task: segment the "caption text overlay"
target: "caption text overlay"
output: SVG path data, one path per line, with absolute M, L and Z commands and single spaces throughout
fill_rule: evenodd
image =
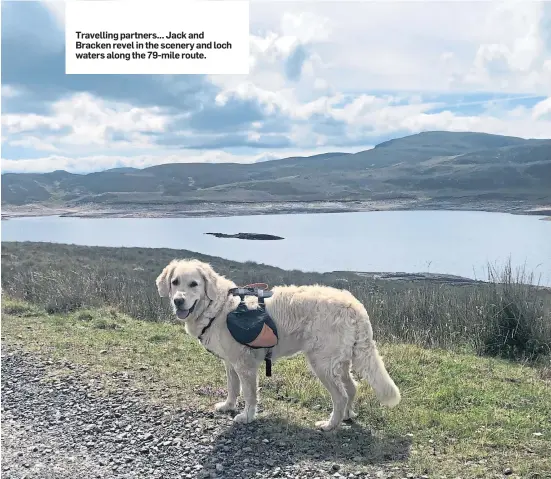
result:
M 190 1 L 180 2 L 109 1 L 75 1 L 66 3 L 65 24 L 66 56 L 66 74 L 249 74 L 249 2 L 241 0 Z

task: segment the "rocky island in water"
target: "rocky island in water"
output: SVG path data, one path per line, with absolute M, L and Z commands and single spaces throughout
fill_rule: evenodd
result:
M 281 237 L 267 234 L 247 233 L 228 234 L 220 233 L 205 233 L 205 234 L 214 236 L 218 238 L 233 238 L 249 240 L 282 240 L 285 238 Z

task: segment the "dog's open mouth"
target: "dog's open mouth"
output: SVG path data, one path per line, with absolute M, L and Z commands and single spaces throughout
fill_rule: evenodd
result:
M 195 301 L 189 310 L 178 308 L 176 311 L 176 315 L 179 319 L 183 320 L 187 318 L 193 311 L 197 303 L 197 301 Z

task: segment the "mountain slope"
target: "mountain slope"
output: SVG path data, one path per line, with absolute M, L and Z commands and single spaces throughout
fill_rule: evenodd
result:
M 334 153 L 267 161 L 251 164 L 166 164 L 143 169 L 121 168 L 81 175 L 60 171 L 44 174 L 21 174 L 7 173 L 2 175 L 2 205 L 52 204 L 69 206 L 90 203 L 109 205 L 139 204 L 168 204 L 211 201 L 231 201 L 238 202 L 263 201 L 359 200 L 381 197 L 484 197 L 551 202 L 551 140 L 526 140 L 521 138 L 475 133 L 427 132 L 381 143 L 372 149 L 352 154 Z

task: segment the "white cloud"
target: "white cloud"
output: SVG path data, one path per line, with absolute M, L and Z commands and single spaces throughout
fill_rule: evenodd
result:
M 543 118 L 544 114 L 549 111 L 550 101 L 549 97 L 531 108 L 517 107 L 506 109 L 502 107 L 489 108 L 477 115 L 470 115 L 449 110 L 434 112 L 428 111 L 435 105 L 429 104 L 417 104 L 390 106 L 384 106 L 370 110 L 361 109 L 357 110 L 348 118 L 352 126 L 363 125 L 367 127 L 372 126 L 374 134 L 389 134 L 400 132 L 407 134 L 430 130 L 459 131 L 474 131 L 495 134 L 544 139 L 550 137 L 551 127 L 551 118 Z
M 543 2 L 521 1 L 487 2 L 490 7 L 481 21 L 472 24 L 476 33 L 476 41 L 469 49 L 469 62 L 456 61 L 451 86 L 456 88 L 506 92 L 550 94 L 551 90 L 551 70 L 548 63 L 551 57 L 550 43 L 546 42 L 546 25 L 551 19 L 550 12 Z M 444 61 L 452 64 L 455 57 L 451 60 L 445 57 Z
M 225 105 L 230 98 L 237 98 L 241 100 L 255 100 L 263 107 L 264 111 L 267 115 L 280 112 L 291 119 L 298 120 L 308 120 L 313 114 L 329 114 L 333 105 L 344 100 L 344 96 L 340 94 L 319 97 L 312 101 L 304 103 L 300 102 L 292 89 L 288 89 L 276 91 L 271 91 L 260 88 L 251 82 L 244 82 L 237 85 L 233 88 L 228 88 L 216 96 L 216 103 L 220 105 Z
M 52 16 L 57 23 L 61 30 L 63 29 L 65 24 L 65 0 L 50 0 L 46 1 L 42 0 L 42 2 L 45 7 Z M 73 0 L 67 0 L 70 1 L 75 1 Z
M 510 1 L 506 2 L 354 2 L 252 2 L 251 7 L 251 52 L 253 68 L 248 78 L 223 76 L 211 77 L 215 84 L 235 88 L 240 81 L 252 82 L 260 89 L 279 91 L 293 86 L 299 99 L 308 98 L 321 83 L 334 92 L 381 90 L 429 91 L 468 90 L 550 94 L 551 83 L 551 54 L 545 42 L 545 22 L 551 21 L 550 14 L 544 7 L 544 2 Z M 308 44 L 310 56 L 305 62 L 302 81 L 289 83 L 284 74 L 284 62 L 295 44 Z M 506 69 L 499 75 L 500 62 Z
M 543 119 L 547 116 L 547 120 L 551 120 L 551 97 L 547 98 L 547 99 L 543 100 L 535 105 L 532 110 L 532 118 L 536 120 Z
M 488 107 L 479 115 L 467 115 L 460 112 L 447 110 L 436 112 L 430 110 L 445 109 L 447 103 L 439 102 L 426 102 L 419 96 L 408 97 L 405 105 L 403 96 L 361 94 L 356 96 L 337 94 L 330 96 L 324 96 L 307 103 L 300 103 L 292 91 L 272 92 L 260 89 L 251 83 L 243 83 L 232 90 L 227 90 L 216 98 L 223 105 L 231 96 L 243 99 L 256 99 L 263 107 L 267 115 L 277 111 L 283 114 L 291 120 L 308 122 L 315 115 L 346 123 L 348 139 L 355 140 L 365 137 L 402 133 L 415 133 L 422 130 L 474 131 L 534 138 L 549 138 L 551 131 L 551 122 L 545 120 L 544 116 L 549 110 L 549 98 L 537 104 L 532 108 L 507 109 L 507 105 L 498 107 L 504 100 L 495 101 L 466 102 L 465 105 L 478 103 L 483 105 L 488 102 Z M 291 136 L 294 141 L 313 137 L 305 133 L 313 125 L 308 124 L 296 128 L 303 133 Z
M 283 37 L 294 38 L 299 42 L 305 44 L 327 40 L 330 34 L 330 22 L 328 18 L 323 16 L 318 15 L 312 12 L 301 12 L 297 14 L 289 12 L 284 12 L 281 21 L 281 29 Z
M 114 143 L 123 146 L 138 148 L 152 145 L 145 132 L 163 132 L 168 122 L 168 117 L 157 107 L 141 108 L 120 102 L 107 101 L 87 93 L 78 93 L 51 104 L 49 115 L 14 113 L 2 115 L 2 125 L 8 135 L 15 135 L 23 133 L 31 133 L 37 130 L 45 131 L 39 144 L 31 137 L 10 141 L 10 145 L 31 146 L 37 149 L 55 149 L 55 144 L 74 147 L 110 146 Z M 113 141 L 112 134 L 120 134 L 122 139 Z
M 533 112 L 523 109 L 519 112 L 493 108 L 494 103 L 488 100 L 486 111 L 479 115 L 462 114 L 458 105 L 453 105 L 452 111 L 430 112 L 435 107 L 447 107 L 410 95 L 404 105 L 402 91 L 418 92 L 475 91 L 547 95 L 551 92 L 551 57 L 545 47 L 543 25 L 547 14 L 540 2 L 478 2 L 466 4 L 461 2 L 259 2 L 251 4 L 252 33 L 251 38 L 251 74 L 247 76 L 214 76 L 209 79 L 223 89 L 215 99 L 220 106 L 232 98 L 258 102 L 266 115 L 280 113 L 294 122 L 305 122 L 315 116 L 346 123 L 346 134 L 341 141 L 359 141 L 379 135 L 414 133 L 426 129 L 470 130 L 530 137 L 549 137 L 551 130 L 540 107 Z M 298 82 L 286 79 L 284 65 L 295 46 L 302 43 L 308 44 L 308 55 Z M 334 141 L 314 134 L 305 125 L 294 125 L 290 137 L 299 147 Z M 394 95 L 369 94 L 369 91 L 394 91 Z
M 267 120 L 275 119 L 290 131 L 269 131 L 269 121 L 259 120 L 247 127 L 240 123 L 239 130 L 223 129 L 216 133 L 192 130 L 194 110 L 170 112 L 156 107 L 137 107 L 126 102 L 109 101 L 87 93 L 72 94 L 53 103 L 48 113 L 9 113 L 2 116 L 3 135 L 2 146 L 48 152 L 45 158 L 15 161 L 7 158 L 2 166 L 27 171 L 47 171 L 60 168 L 75 171 L 88 171 L 118 166 L 141 166 L 170 162 L 253 162 L 263 158 L 313 154 L 332 150 L 344 151 L 340 144 L 371 145 L 380 137 L 401 136 L 424 130 L 476 131 L 525 137 L 546 138 L 551 137 L 551 57 L 544 22 L 551 22 L 550 9 L 537 2 L 317 2 L 251 2 L 251 75 L 217 75 L 207 79 L 221 89 L 214 99 L 203 92 L 206 108 L 213 99 L 230 125 L 232 120 L 223 109 L 231 99 L 257 103 Z M 176 150 L 154 143 L 170 130 L 170 140 L 181 140 L 177 147 L 199 140 L 224 139 L 225 135 L 246 138 L 252 143 L 281 139 L 286 134 L 294 146 L 289 149 L 247 149 L 247 154 L 234 154 L 218 150 Z M 449 91 L 514 93 L 517 98 L 547 97 L 530 108 L 500 99 L 447 103 L 437 94 Z M 53 1 L 45 4 L 60 28 L 64 25 L 64 2 Z M 2 85 L 2 97 L 8 105 L 27 94 L 10 85 Z M 289 62 L 300 47 L 299 57 L 300 75 L 289 75 Z M 175 96 L 178 78 L 160 78 Z M 357 146 L 346 151 L 358 151 L 367 147 Z M 188 90 L 184 88 L 177 94 L 187 95 Z
M 13 146 L 26 148 L 33 149 L 37 151 L 50 151 L 54 152 L 59 151 L 58 147 L 51 143 L 35 136 L 27 136 L 27 134 L 24 138 L 16 140 L 12 140 L 8 143 L 13 147 Z
M 491 87 L 497 90 L 551 93 L 551 45 L 546 45 L 545 32 L 545 23 L 551 20 L 543 2 L 517 1 L 498 2 L 489 13 L 484 23 L 483 38 L 477 49 L 472 66 L 468 72 L 456 73 L 456 81 L 477 87 Z
M 296 38 L 311 45 L 313 69 L 312 83 L 321 78 L 336 91 L 344 92 L 371 89 L 447 89 L 448 81 L 445 72 L 434 72 L 439 57 L 444 51 L 443 45 L 457 50 L 457 46 L 466 47 L 465 43 L 472 43 L 473 18 L 485 13 L 489 7 L 482 5 L 471 5 L 467 8 L 451 3 L 357 2 L 264 2 L 251 4 L 251 14 L 252 26 L 267 35 Z M 298 89 L 309 95 L 309 86 L 299 84 Z M 269 89 L 269 84 L 259 83 L 254 76 L 254 82 L 260 87 Z M 319 31 L 311 29 L 312 24 L 317 26 Z
M 419 95 L 342 95 L 322 96 L 310 102 L 300 103 L 291 90 L 272 92 L 260 89 L 251 83 L 245 83 L 230 91 L 225 91 L 215 99 L 221 107 L 231 98 L 258 101 L 267 118 L 275 114 L 291 126 L 286 136 L 296 148 L 307 150 L 341 150 L 337 145 L 356 144 L 372 145 L 377 137 L 393 135 L 400 136 L 426 130 L 473 131 L 533 138 L 548 138 L 551 131 L 551 97 L 540 101 L 531 108 L 511 106 L 504 102 L 489 103 L 479 114 L 469 115 L 446 108 L 446 103 L 425 100 Z M 2 117 L 7 146 L 31 148 L 38 151 L 63 152 L 79 157 L 83 154 L 102 154 L 110 149 L 115 156 L 122 151 L 135 154 L 136 166 L 145 161 L 188 161 L 254 161 L 260 153 L 241 155 L 234 155 L 217 150 L 175 154 L 173 150 L 158 144 L 149 133 L 155 132 L 161 140 L 163 135 L 180 116 L 168 115 L 158 108 L 138 108 L 128 104 L 101 100 L 88 94 L 77 94 L 52 104 L 50 115 L 24 114 L 7 114 Z M 268 141 L 275 134 L 262 131 L 263 122 L 258 121 L 242 132 L 252 144 Z M 178 145 L 186 145 L 206 134 L 182 128 L 171 134 L 179 139 Z M 57 156 L 48 158 L 47 163 L 65 164 L 67 158 Z M 332 125 L 322 131 L 318 130 L 320 118 Z M 205 137 L 205 142 L 216 137 L 223 139 L 222 134 Z M 161 159 L 155 152 L 159 149 L 166 150 Z M 285 157 L 284 150 L 273 153 Z
M 169 163 L 190 163 L 195 162 L 208 163 L 213 162 L 222 163 L 235 161 L 235 156 L 218 151 L 208 151 L 204 152 L 191 151 L 176 155 L 172 154 L 160 155 L 134 155 L 130 156 L 114 155 L 102 155 L 71 157 L 55 155 L 39 158 L 16 160 L 2 159 L 2 170 L 13 172 L 46 172 L 61 169 L 71 172 L 82 173 L 120 167 L 128 167 L 143 168 L 155 165 Z M 253 162 L 253 159 L 246 159 Z
M 251 163 L 289 157 L 308 156 L 328 152 L 327 147 L 304 150 L 300 149 L 286 149 L 274 151 L 263 151 L 259 153 L 237 155 L 218 150 L 185 150 L 176 154 L 171 150 L 158 151 L 154 154 L 125 156 L 121 155 L 102 155 L 69 157 L 60 155 L 53 155 L 39 158 L 15 160 L 2 158 L 2 172 L 47 172 L 60 169 L 75 173 L 84 173 L 112 168 L 125 167 L 145 168 L 151 166 L 172 163 Z M 358 150 L 357 148 L 340 148 L 330 149 L 330 151 L 347 152 L 354 152 Z M 373 146 L 367 145 L 359 149 L 364 150 Z
M 498 2 L 463 2 L 455 1 L 427 2 L 255 1 L 251 2 L 251 73 L 246 79 L 262 89 L 277 91 L 295 86 L 299 97 L 311 95 L 314 84 L 343 93 L 362 90 L 404 90 L 435 91 L 476 89 L 486 91 L 549 94 L 551 90 L 551 51 L 545 37 L 546 22 L 550 22 L 551 11 L 542 1 L 506 0 Z M 294 84 L 285 78 L 282 64 L 297 44 L 310 46 L 310 55 L 304 66 L 306 80 Z M 47 1 L 43 3 L 60 27 L 64 27 L 64 1 Z M 213 83 L 234 88 L 245 77 L 217 75 L 210 78 Z
M 1 85 L 1 94 L 2 98 L 13 98 L 18 96 L 22 94 L 22 92 L 18 89 L 10 85 Z

